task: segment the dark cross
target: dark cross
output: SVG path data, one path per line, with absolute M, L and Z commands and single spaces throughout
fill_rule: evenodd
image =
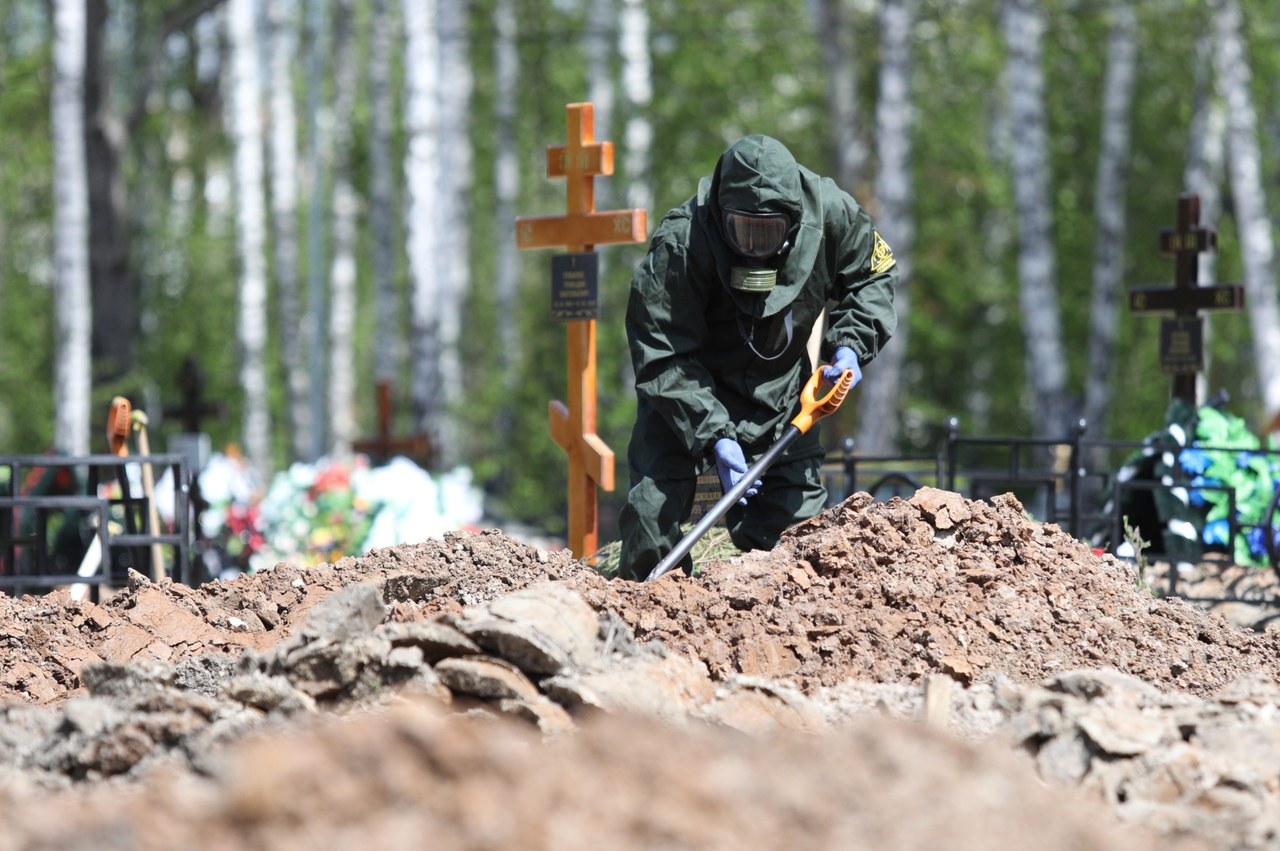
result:
M 378 433 L 377 437 L 353 443 L 353 448 L 356 452 L 369 455 L 375 463 L 384 463 L 394 454 L 404 454 L 417 460 L 424 460 L 429 454 L 429 442 L 426 434 L 419 434 L 404 438 L 391 438 L 391 394 L 390 383 L 384 379 L 377 383 L 378 403 Z
M 1172 397 L 1196 405 L 1196 376 L 1203 368 L 1203 318 L 1198 315 L 1200 310 L 1239 309 L 1244 306 L 1244 291 L 1240 285 L 1224 284 L 1203 287 L 1198 285 L 1198 254 L 1216 250 L 1217 234 L 1213 228 L 1200 226 L 1200 201 L 1196 194 L 1181 194 L 1178 200 L 1176 229 L 1162 228 L 1160 239 L 1161 252 L 1176 257 L 1175 286 L 1138 286 L 1130 290 L 1129 305 L 1132 313 L 1174 313 L 1173 318 L 1162 320 L 1160 357 L 1162 370 L 1173 375 Z
M 184 360 L 178 376 L 178 385 L 181 391 L 182 404 L 162 409 L 164 416 L 176 418 L 182 425 L 185 434 L 201 434 L 201 421 L 207 417 L 223 418 L 226 412 L 225 405 L 220 402 L 210 402 L 205 399 L 203 393 L 206 383 L 205 374 L 194 356 L 187 356 Z M 199 482 L 203 458 L 191 457 L 190 503 L 193 514 L 193 527 L 198 548 L 206 545 L 200 518 L 208 504 L 203 498 Z
M 222 403 L 206 401 L 203 397 L 203 391 L 205 387 L 205 375 L 194 357 L 188 356 L 184 361 L 180 371 L 178 384 L 182 392 L 182 405 L 164 408 L 164 415 L 175 417 L 183 424 L 184 431 L 188 433 L 200 433 L 202 420 L 207 417 L 222 418 L 225 414 L 225 407 Z

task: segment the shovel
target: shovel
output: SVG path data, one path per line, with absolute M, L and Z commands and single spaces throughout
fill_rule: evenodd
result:
M 800 395 L 801 409 L 779 438 L 692 528 L 668 555 L 658 563 L 644 581 L 655 581 L 674 568 L 693 546 L 743 495 L 796 439 L 807 432 L 813 424 L 837 410 L 852 387 L 854 374 L 852 370 L 845 370 L 824 397 L 818 399 L 817 395 L 825 366 L 818 368 L 809 379 Z
M 131 429 L 131 417 L 132 411 L 131 404 L 128 398 L 121 396 L 114 396 L 111 402 L 106 429 L 108 443 L 111 454 L 120 457 L 128 456 L 128 441 Z
M 141 468 L 144 493 L 148 509 L 148 533 L 153 539 L 161 534 L 158 511 L 155 501 L 155 489 L 153 469 L 150 461 L 143 461 Z M 137 432 L 138 450 L 145 459 L 151 456 L 147 429 L 148 418 L 145 412 L 138 410 L 131 413 L 133 427 Z M 153 581 L 159 581 L 165 577 L 166 573 L 161 545 L 154 541 L 150 544 L 151 558 L 151 572 Z

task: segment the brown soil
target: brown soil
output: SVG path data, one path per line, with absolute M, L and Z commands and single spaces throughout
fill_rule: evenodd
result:
M 1280 675 L 1280 644 L 1275 635 L 1245 633 L 1178 600 L 1161 600 L 1139 586 L 1131 565 L 1098 556 L 1056 527 L 1024 520 L 1022 506 L 1012 497 L 996 497 L 993 506 L 929 488 L 909 502 L 874 505 L 864 493 L 789 531 L 776 549 L 711 566 L 700 581 L 633 585 L 578 581 L 589 604 L 617 610 L 642 639 L 655 638 L 674 649 L 698 656 L 718 678 L 737 673 L 794 679 L 806 691 L 851 679 L 917 683 L 927 672 L 942 672 L 966 684 L 994 670 L 1032 684 L 1052 673 L 1084 667 L 1111 666 L 1160 687 L 1207 695 L 1251 670 Z
M 1030 522 L 1012 496 L 979 503 L 925 488 L 910 499 L 876 503 L 863 493 L 788 532 L 776 549 L 704 566 L 697 579 L 674 575 L 649 585 L 607 580 L 565 554 L 537 550 L 493 531 L 394 548 L 308 570 L 285 567 L 195 589 L 141 578 L 102 603 L 74 602 L 63 592 L 0 601 L 0 848 L 348 848 L 430 843 L 439 848 L 938 848 L 1266 848 L 1280 835 L 1280 636 L 1260 616 L 1253 630 L 1194 603 L 1157 596 L 1158 576 L 1094 553 L 1059 529 Z M 1203 567 L 1181 590 L 1230 589 Z

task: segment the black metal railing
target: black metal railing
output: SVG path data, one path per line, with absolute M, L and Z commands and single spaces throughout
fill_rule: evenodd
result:
M 1062 440 L 961 435 L 957 418 L 948 421 L 944 446 L 935 454 L 861 456 L 849 439 L 843 441 L 838 458 L 829 456 L 822 472 L 833 504 L 857 491 L 867 491 L 878 499 L 909 495 L 921 486 L 931 485 L 961 493 L 970 499 L 985 499 L 1011 491 L 1035 519 L 1057 524 L 1076 538 L 1099 542 L 1115 554 L 1126 541 L 1126 508 L 1137 494 L 1184 495 L 1194 489 L 1202 492 L 1225 491 L 1228 503 L 1227 554 L 1234 553 L 1237 536 L 1259 528 L 1270 565 L 1280 574 L 1280 489 L 1273 495 L 1269 507 L 1258 522 L 1243 522 L 1236 517 L 1236 493 L 1228 486 L 1192 483 L 1194 477 L 1181 468 L 1181 454 L 1188 451 L 1248 453 L 1280 461 L 1280 452 L 1245 447 L 1211 446 L 1156 446 L 1150 441 L 1099 440 L 1087 436 L 1087 424 L 1081 419 Z M 1133 477 L 1123 480 L 1118 474 L 1128 460 L 1147 452 L 1167 454 L 1166 467 L 1173 472 L 1159 479 Z M 1155 534 L 1146 555 L 1156 558 L 1189 548 L 1182 541 L 1171 547 Z M 1201 555 L 1210 549 L 1195 541 Z
M 152 545 L 170 548 L 172 563 L 171 577 L 184 584 L 195 584 L 190 556 L 190 501 L 191 483 L 185 456 L 165 454 L 145 456 L 88 455 L 30 455 L 0 456 L 0 469 L 7 470 L 8 491 L 0 500 L 0 590 L 23 594 L 25 589 L 82 583 L 103 586 L 122 584 L 127 567 L 146 574 L 152 572 Z M 149 463 L 160 479 L 160 471 L 169 471 L 173 485 L 174 509 L 172 530 L 149 533 L 147 519 L 152 507 L 146 494 L 134 494 L 129 475 L 130 467 Z M 51 559 L 50 523 L 73 524 L 86 548 L 96 539 L 100 568 L 91 572 L 84 561 L 73 571 Z M 73 482 L 74 493 L 22 493 L 22 483 L 36 471 L 65 471 Z M 101 486 L 118 483 L 118 493 L 103 497 Z

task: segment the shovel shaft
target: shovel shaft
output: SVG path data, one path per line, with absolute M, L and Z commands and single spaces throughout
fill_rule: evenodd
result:
M 154 537 L 160 535 L 159 517 L 155 499 L 155 489 L 153 468 L 149 461 L 144 461 L 141 468 L 144 493 L 147 501 L 148 525 L 148 534 Z M 134 412 L 139 452 L 145 458 L 150 458 L 150 451 L 145 412 Z M 157 582 L 164 578 L 166 574 L 161 545 L 153 542 L 150 546 L 152 579 Z
M 802 432 L 796 425 L 788 425 L 780 439 L 774 443 L 722 497 L 711 509 L 707 511 L 667 556 L 662 559 L 649 574 L 645 581 L 656 580 L 670 571 L 687 555 L 694 545 L 743 495 L 765 472 Z

